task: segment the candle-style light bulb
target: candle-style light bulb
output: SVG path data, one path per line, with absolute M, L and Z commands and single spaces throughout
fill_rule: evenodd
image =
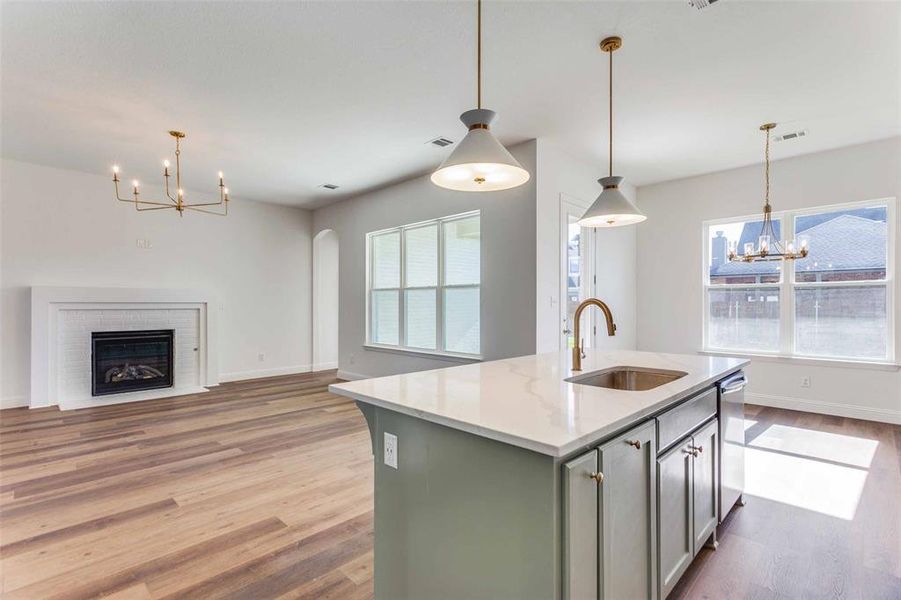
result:
M 114 165 L 113 164 L 112 169 L 115 174 L 119 174 L 120 170 L 120 168 L 118 165 Z
M 170 162 L 168 159 L 164 159 L 166 160 L 163 160 L 163 166 L 167 168 L 170 166 Z
M 230 192 L 229 191 L 227 187 L 225 188 L 223 189 L 225 190 L 223 190 L 226 195 Z
M 184 190 L 183 189 L 179 189 L 178 191 L 178 195 L 181 196 L 185 195 L 184 194 Z
M 785 244 L 787 253 L 792 254 L 794 254 L 795 250 L 795 245 L 794 240 L 789 240 L 785 242 Z
M 218 174 L 219 179 L 222 180 L 224 175 L 222 171 L 219 171 Z
M 138 180 L 133 180 L 132 183 L 134 188 L 136 189 L 139 187 L 139 183 Z
M 753 242 L 747 242 L 744 246 L 744 252 L 745 256 L 749 256 L 754 254 L 755 250 Z

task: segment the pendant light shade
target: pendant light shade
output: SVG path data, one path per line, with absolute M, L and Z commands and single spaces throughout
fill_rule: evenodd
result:
M 453 190 L 475 192 L 504 190 L 524 184 L 530 179 L 530 175 L 494 136 L 488 127 L 495 116 L 495 112 L 487 109 L 474 109 L 463 113 L 460 118 L 469 131 L 451 154 L 431 176 L 431 181 L 436 185 Z
M 635 224 L 646 220 L 646 216 L 620 191 L 619 186 L 624 177 L 613 176 L 613 52 L 621 47 L 622 39 L 618 37 L 608 37 L 601 42 L 600 49 L 609 54 L 609 175 L 598 180 L 603 189 L 601 193 L 577 223 L 583 227 L 615 227 Z
M 482 108 L 481 99 L 481 0 L 477 0 L 477 71 L 476 84 L 477 108 L 465 112 L 459 117 L 469 131 L 449 156 L 431 176 L 431 181 L 437 186 L 458 191 L 477 192 L 506 190 L 524 184 L 530 179 L 530 175 L 494 136 L 490 130 L 490 124 L 497 114 L 493 111 Z
M 578 222 L 581 227 L 614 227 L 634 224 L 646 220 L 646 216 L 641 213 L 638 209 L 619 189 L 619 185 L 624 178 L 617 176 L 610 176 L 599 179 L 599 183 L 604 187 L 602 192 Z

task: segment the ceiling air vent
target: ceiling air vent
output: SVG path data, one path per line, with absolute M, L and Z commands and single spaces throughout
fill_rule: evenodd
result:
M 445 147 L 450 145 L 454 143 L 453 140 L 446 138 L 442 137 L 438 137 L 429 141 L 428 143 L 435 145 L 439 147 Z
M 716 3 L 719 0 L 689 0 L 689 4 L 693 7 L 698 10 L 703 10 Z
M 774 141 L 778 142 L 791 140 L 799 138 L 804 137 L 808 134 L 808 130 L 798 130 L 800 131 L 791 132 L 780 135 L 774 137 Z
M 319 186 L 319 187 L 324 188 L 330 190 L 335 190 L 339 188 L 339 186 L 334 184 L 327 183 Z

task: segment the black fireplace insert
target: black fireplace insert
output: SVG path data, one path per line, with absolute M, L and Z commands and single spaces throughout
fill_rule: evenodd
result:
M 146 330 L 132 331 L 92 332 L 92 395 L 96 396 L 173 386 L 173 352 L 174 330 Z

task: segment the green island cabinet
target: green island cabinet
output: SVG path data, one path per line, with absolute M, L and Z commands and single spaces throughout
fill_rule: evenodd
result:
M 649 412 L 598 439 L 559 457 L 398 412 L 392 408 L 357 402 L 368 423 L 375 457 L 374 554 L 374 593 L 380 600 L 530 600 L 604 600 L 665 599 L 704 544 L 715 546 L 718 502 L 717 391 L 712 383 L 654 412 Z M 383 460 L 386 438 L 400 444 L 394 467 Z
M 665 599 L 704 544 L 716 545 L 718 448 L 715 389 L 709 389 L 583 454 L 563 464 L 564 562 L 563 597 L 568 600 L 603 599 Z

